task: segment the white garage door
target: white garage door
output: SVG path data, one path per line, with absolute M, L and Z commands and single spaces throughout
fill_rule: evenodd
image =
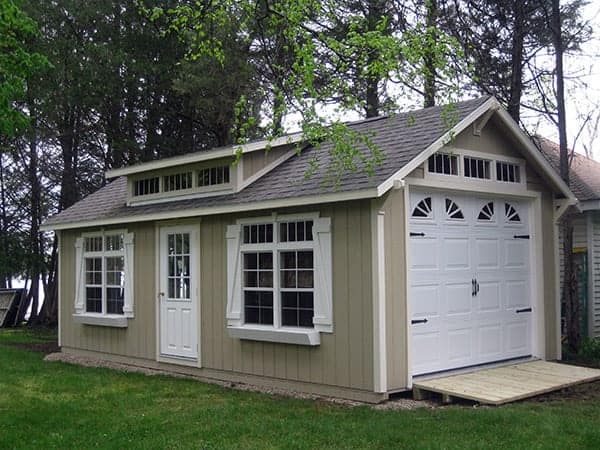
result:
M 529 208 L 528 203 L 497 198 L 478 198 L 447 193 L 416 193 L 411 193 L 410 224 L 410 292 L 412 332 L 412 366 L 414 375 L 422 374 L 530 355 L 532 335 L 531 331 L 530 272 Z

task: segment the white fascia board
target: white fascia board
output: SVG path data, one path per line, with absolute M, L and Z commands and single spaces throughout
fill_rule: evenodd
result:
M 377 192 L 375 188 L 356 191 L 312 195 L 308 196 L 253 202 L 242 204 L 219 206 L 160 212 L 142 215 L 124 216 L 112 218 L 48 225 L 44 224 L 40 227 L 41 231 L 53 231 L 113 225 L 140 222 L 188 218 L 193 217 L 271 209 L 319 204 L 373 198 L 377 198 Z
M 148 171 L 161 169 L 198 162 L 235 156 L 240 149 L 242 153 L 248 153 L 260 150 L 264 150 L 269 147 L 275 148 L 283 145 L 294 144 L 302 141 L 303 137 L 302 133 L 295 133 L 270 140 L 263 140 L 241 145 L 235 145 L 196 152 L 189 154 L 138 164 L 133 166 L 109 170 L 105 174 L 106 179 L 110 179 Z
M 579 203 L 580 209 L 581 211 L 600 210 L 600 200 L 585 200 L 587 201 L 582 201 Z
M 451 141 L 452 137 L 460 133 L 487 111 L 492 108 L 500 106 L 496 99 L 492 97 L 462 120 L 451 129 L 445 133 L 406 165 L 399 170 L 378 186 L 377 190 L 379 196 L 383 195 L 394 186 L 394 180 L 402 180 L 418 167 L 433 154 Z

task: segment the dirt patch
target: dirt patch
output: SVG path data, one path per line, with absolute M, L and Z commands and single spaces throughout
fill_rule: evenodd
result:
M 531 402 L 546 402 L 572 400 L 600 400 L 600 381 L 596 381 L 589 383 L 584 383 L 566 388 L 559 391 L 556 391 L 530 399 Z
M 3 344 L 10 346 L 19 348 L 24 350 L 49 354 L 61 351 L 56 341 L 47 341 L 49 342 L 25 343 L 19 343 L 13 342 Z

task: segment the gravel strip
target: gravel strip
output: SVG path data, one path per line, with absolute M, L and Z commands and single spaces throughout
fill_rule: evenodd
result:
M 242 391 L 255 392 L 301 399 L 317 400 L 348 407 L 369 406 L 378 410 L 411 410 L 424 407 L 429 408 L 435 407 L 435 403 L 424 401 L 418 401 L 406 398 L 393 399 L 376 405 L 357 401 L 281 389 L 275 388 L 267 388 L 249 384 L 241 383 L 227 382 L 199 376 L 195 376 L 157 369 L 146 368 L 122 363 L 113 362 L 95 358 L 71 355 L 58 352 L 49 354 L 43 360 L 47 361 L 56 361 L 90 367 L 107 368 L 123 372 L 140 373 L 149 376 L 163 375 L 178 378 L 193 379 L 210 384 Z

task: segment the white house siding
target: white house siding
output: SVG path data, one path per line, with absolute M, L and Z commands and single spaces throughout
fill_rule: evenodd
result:
M 600 336 L 600 217 L 597 213 L 587 213 L 589 214 L 593 214 L 591 222 L 592 229 L 591 231 L 592 243 L 590 255 L 592 263 L 592 297 L 590 300 L 591 304 L 590 333 L 592 336 L 596 337 Z

